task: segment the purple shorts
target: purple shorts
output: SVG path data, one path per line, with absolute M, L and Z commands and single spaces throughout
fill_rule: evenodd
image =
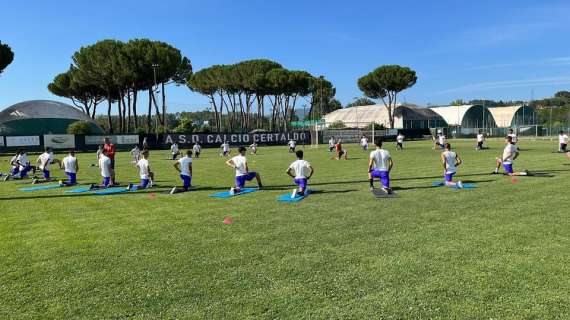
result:
M 453 177 L 455 174 L 455 172 L 446 172 L 444 178 L 446 182 L 451 182 L 453 178 Z
M 257 175 L 256 172 L 250 172 L 244 175 L 238 176 L 235 177 L 235 186 L 240 189 L 244 187 L 246 181 L 250 181 L 254 179 L 256 176 Z
M 32 170 L 32 167 L 29 165 L 27 165 L 24 169 L 20 170 L 21 173 L 21 177 L 25 177 L 30 170 Z
M 381 170 L 375 169 L 371 171 L 371 174 L 372 178 L 380 178 L 381 183 L 384 188 L 389 188 L 390 186 L 390 180 L 389 173 L 390 172 Z
M 45 169 L 42 170 L 43 174 L 43 175 L 45 179 L 49 179 L 50 177 L 50 171 Z
M 503 167 L 506 173 L 510 174 L 514 173 L 513 166 L 514 165 L 510 164 L 503 163 Z
M 20 172 L 19 167 L 14 167 L 16 168 L 12 168 L 11 173 L 10 171 L 11 175 L 16 175 Z
M 77 183 L 76 180 L 76 173 L 66 172 L 65 173 L 68 178 L 68 180 L 66 184 L 70 184 L 73 185 Z
M 300 189 L 305 190 L 307 186 L 308 182 L 308 179 L 306 178 L 296 178 L 295 180 L 294 178 L 294 183 L 299 186 Z
M 103 177 L 102 185 L 105 189 L 106 188 L 110 186 L 110 179 L 112 178 L 108 177 Z
M 183 187 L 186 191 L 190 188 L 191 184 L 191 176 L 184 175 L 180 174 L 180 177 L 183 181 Z

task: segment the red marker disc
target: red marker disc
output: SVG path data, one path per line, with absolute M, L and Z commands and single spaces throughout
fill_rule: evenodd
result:
M 233 219 L 229 216 L 227 217 L 225 217 L 223 221 L 223 222 L 225 225 L 229 225 L 233 223 Z

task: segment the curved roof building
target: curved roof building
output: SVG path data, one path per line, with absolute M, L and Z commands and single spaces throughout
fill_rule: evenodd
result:
M 99 134 L 103 133 L 102 128 L 86 114 L 77 108 L 60 102 L 45 100 L 32 100 L 19 103 L 11 106 L 5 109 L 0 112 L 0 135 L 32 135 L 55 134 L 63 134 L 67 133 L 67 129 L 70 124 L 77 121 L 87 121 L 90 125 L 93 134 Z
M 348 127 L 357 127 L 364 128 L 373 122 L 389 127 L 390 125 L 388 111 L 384 105 L 380 104 L 376 105 L 358 106 L 336 110 L 324 116 L 325 122 L 329 124 L 334 122 L 341 121 Z M 394 127 L 400 129 L 422 129 L 432 127 L 439 127 L 446 126 L 444 119 L 439 115 L 428 108 L 424 108 L 408 104 L 397 106 L 394 112 Z
M 533 107 L 518 105 L 520 106 L 497 107 L 489 108 L 489 110 L 493 116 L 498 127 L 515 127 L 525 125 L 532 125 L 536 124 L 536 113 Z
M 455 106 L 435 107 L 430 109 L 442 116 L 449 126 L 459 126 L 467 128 L 491 128 L 497 126 L 493 116 L 489 110 L 489 109 L 481 105 L 463 105 L 459 106 Z

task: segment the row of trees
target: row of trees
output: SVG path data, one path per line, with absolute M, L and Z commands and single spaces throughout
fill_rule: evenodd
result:
M 117 40 L 103 40 L 89 46 L 83 47 L 73 54 L 71 66 L 67 71 L 56 76 L 48 86 L 48 90 L 56 95 L 68 98 L 79 108 L 94 119 L 97 112 L 97 106 L 107 100 L 107 125 L 109 132 L 133 132 L 144 126 L 148 133 L 151 129 L 153 110 L 158 122 L 163 128 L 167 128 L 166 105 L 166 85 L 171 83 L 180 84 L 185 84 L 187 79 L 192 73 L 192 67 L 189 59 L 181 55 L 180 51 L 167 43 L 145 39 L 134 39 L 125 43 Z M 148 104 L 145 124 L 139 121 L 137 100 L 139 92 L 148 92 Z M 111 115 L 115 103 L 119 121 L 115 124 Z M 158 101 L 157 93 L 161 93 L 162 102 L 161 107 Z
M 3 44 L 0 40 L 0 74 L 4 71 L 7 66 L 11 64 L 14 58 L 14 54 L 11 48 L 7 44 Z

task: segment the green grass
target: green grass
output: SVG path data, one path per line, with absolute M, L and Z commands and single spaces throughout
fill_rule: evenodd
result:
M 60 318 L 112 318 L 116 319 L 197 318 L 222 319 L 232 318 L 349 319 L 566 319 L 570 317 L 570 228 L 568 201 L 570 170 L 568 157 L 553 153 L 555 142 L 521 141 L 522 153 L 515 168 L 553 172 L 555 178 L 522 177 L 514 184 L 509 177 L 488 175 L 502 149 L 502 142 L 490 142 L 491 150 L 475 152 L 472 141 L 452 141 L 465 162 L 459 169 L 459 178 L 477 183 L 477 190 L 456 190 L 430 187 L 433 181 L 442 179 L 438 155 L 427 141 L 407 143 L 405 151 L 395 151 L 391 142 L 388 147 L 396 163 L 391 177 L 399 199 L 374 199 L 367 186 L 367 154 L 349 145 L 350 161 L 332 161 L 325 147 L 305 150 L 307 158 L 317 170 L 311 183 L 319 192 L 298 203 L 277 203 L 276 197 L 293 189 L 284 171 L 293 158 L 284 147 L 261 148 L 259 156 L 249 156 L 250 168 L 260 172 L 267 190 L 230 199 L 210 199 L 207 194 L 228 189 L 233 182 L 233 172 L 217 154 L 217 150 L 207 150 L 194 164 L 194 183 L 200 187 L 199 191 L 171 196 L 160 193 L 180 181 L 164 151 L 151 152 L 151 166 L 161 187 L 151 191 L 101 197 L 64 194 L 61 189 L 28 193 L 17 191 L 21 182 L 0 182 L 0 318 Z M 81 182 L 99 181 L 98 169 L 87 166 L 94 162 L 95 154 L 79 154 Z M 137 181 L 137 175 L 124 152 L 117 159 L 118 181 Z M 227 215 L 234 218 L 232 226 L 221 223 Z M 3 169 L 7 168 L 6 156 L 0 162 Z M 58 170 L 53 170 L 58 178 L 64 174 Z

